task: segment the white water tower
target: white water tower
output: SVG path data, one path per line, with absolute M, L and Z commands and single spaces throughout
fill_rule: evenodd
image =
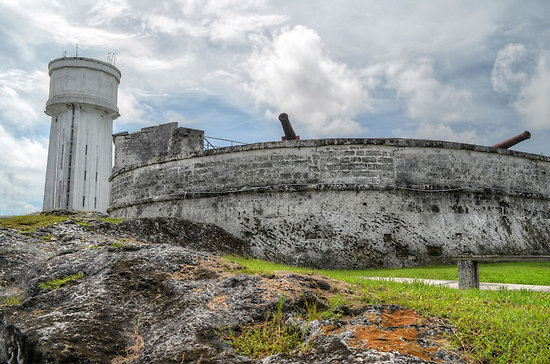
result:
M 120 117 L 117 106 L 117 96 L 121 73 L 116 67 L 108 63 L 93 59 L 77 57 L 67 57 L 52 60 L 48 65 L 50 78 L 49 98 L 46 104 L 46 114 L 52 117 L 51 123 L 43 211 L 49 211 L 59 209 L 106 212 L 109 202 L 110 184 L 109 180 L 112 166 L 112 138 L 113 120 Z

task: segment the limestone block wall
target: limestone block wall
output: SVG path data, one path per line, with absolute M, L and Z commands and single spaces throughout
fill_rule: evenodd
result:
M 462 253 L 542 254 L 550 252 L 550 204 L 549 195 L 550 158 L 492 148 L 454 143 L 405 139 L 324 139 L 265 143 L 195 152 L 184 158 L 158 160 L 153 163 L 124 166 L 113 173 L 110 214 L 123 217 L 150 216 L 174 216 L 216 224 L 247 241 L 252 256 L 293 264 L 330 268 L 358 268 L 376 266 L 399 266 L 451 262 L 451 256 Z
M 129 166 L 137 166 L 155 162 L 160 160 L 181 158 L 188 156 L 190 152 L 200 151 L 203 149 L 204 131 L 195 129 L 185 128 L 178 128 L 178 122 L 173 122 L 151 127 L 143 128 L 139 132 L 130 134 L 124 132 L 113 135 L 113 139 L 116 151 L 114 165 L 114 171 Z

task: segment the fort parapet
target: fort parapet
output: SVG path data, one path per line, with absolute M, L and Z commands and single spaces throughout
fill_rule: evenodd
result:
M 143 128 L 138 132 L 130 134 L 126 132 L 118 133 L 113 135 L 113 140 L 116 150 L 113 170 L 116 171 L 125 167 L 145 165 L 165 160 L 180 159 L 189 156 L 191 153 L 203 150 L 204 136 L 204 131 L 195 129 L 185 128 L 178 128 L 178 122 L 173 122 L 155 126 Z
M 260 143 L 209 150 L 198 147 L 202 134 L 170 124 L 145 130 L 163 145 L 148 143 L 138 134 L 116 136 L 115 169 L 111 178 L 112 188 L 110 214 L 122 217 L 171 216 L 216 224 L 248 242 L 252 256 L 285 263 L 326 268 L 359 268 L 381 266 L 393 267 L 451 262 L 451 257 L 461 254 L 547 254 L 550 249 L 550 157 L 474 145 L 438 141 L 407 139 L 323 139 Z

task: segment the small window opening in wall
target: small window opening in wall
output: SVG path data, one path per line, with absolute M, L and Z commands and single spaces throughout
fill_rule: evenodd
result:
M 85 169 L 84 174 L 84 182 L 86 179 L 87 171 Z
M 95 182 L 97 182 L 98 178 L 98 172 L 95 172 Z
M 55 120 L 56 124 L 58 122 L 58 118 L 56 116 Z
M 85 207 L 85 196 L 83 196 L 82 203 L 82 207 Z
M 97 208 L 97 197 L 94 197 L 94 208 Z
M 85 145 L 85 155 L 87 155 L 88 147 L 88 145 Z

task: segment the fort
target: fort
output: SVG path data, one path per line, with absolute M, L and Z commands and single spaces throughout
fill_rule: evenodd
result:
M 406 139 L 337 139 L 293 140 L 252 144 L 208 150 L 203 149 L 204 131 L 178 127 L 176 122 L 142 129 L 139 133 L 114 135 L 115 161 L 111 182 L 110 214 L 119 217 L 170 216 L 216 224 L 247 242 L 252 256 L 278 262 L 323 268 L 359 268 L 379 266 L 389 267 L 447 263 L 458 254 L 542 254 L 550 251 L 550 158 L 543 156 L 484 146 L 428 140 Z
M 178 127 L 176 122 L 145 128 L 135 134 L 121 133 L 111 136 L 113 120 L 118 117 L 117 92 L 121 74 L 115 65 L 87 58 L 70 57 L 56 59 L 49 63 L 50 95 L 45 111 L 52 117 L 44 202 L 44 210 L 66 209 L 105 212 L 118 217 L 175 217 L 218 225 L 246 242 L 250 256 L 283 263 L 324 268 L 396 267 L 451 262 L 452 257 L 462 254 L 547 254 L 550 250 L 550 157 L 512 151 L 502 148 L 429 140 L 385 138 L 371 138 L 298 140 L 285 114 L 281 120 L 287 140 L 204 150 L 204 131 Z M 114 166 L 111 171 L 112 138 L 115 145 Z

